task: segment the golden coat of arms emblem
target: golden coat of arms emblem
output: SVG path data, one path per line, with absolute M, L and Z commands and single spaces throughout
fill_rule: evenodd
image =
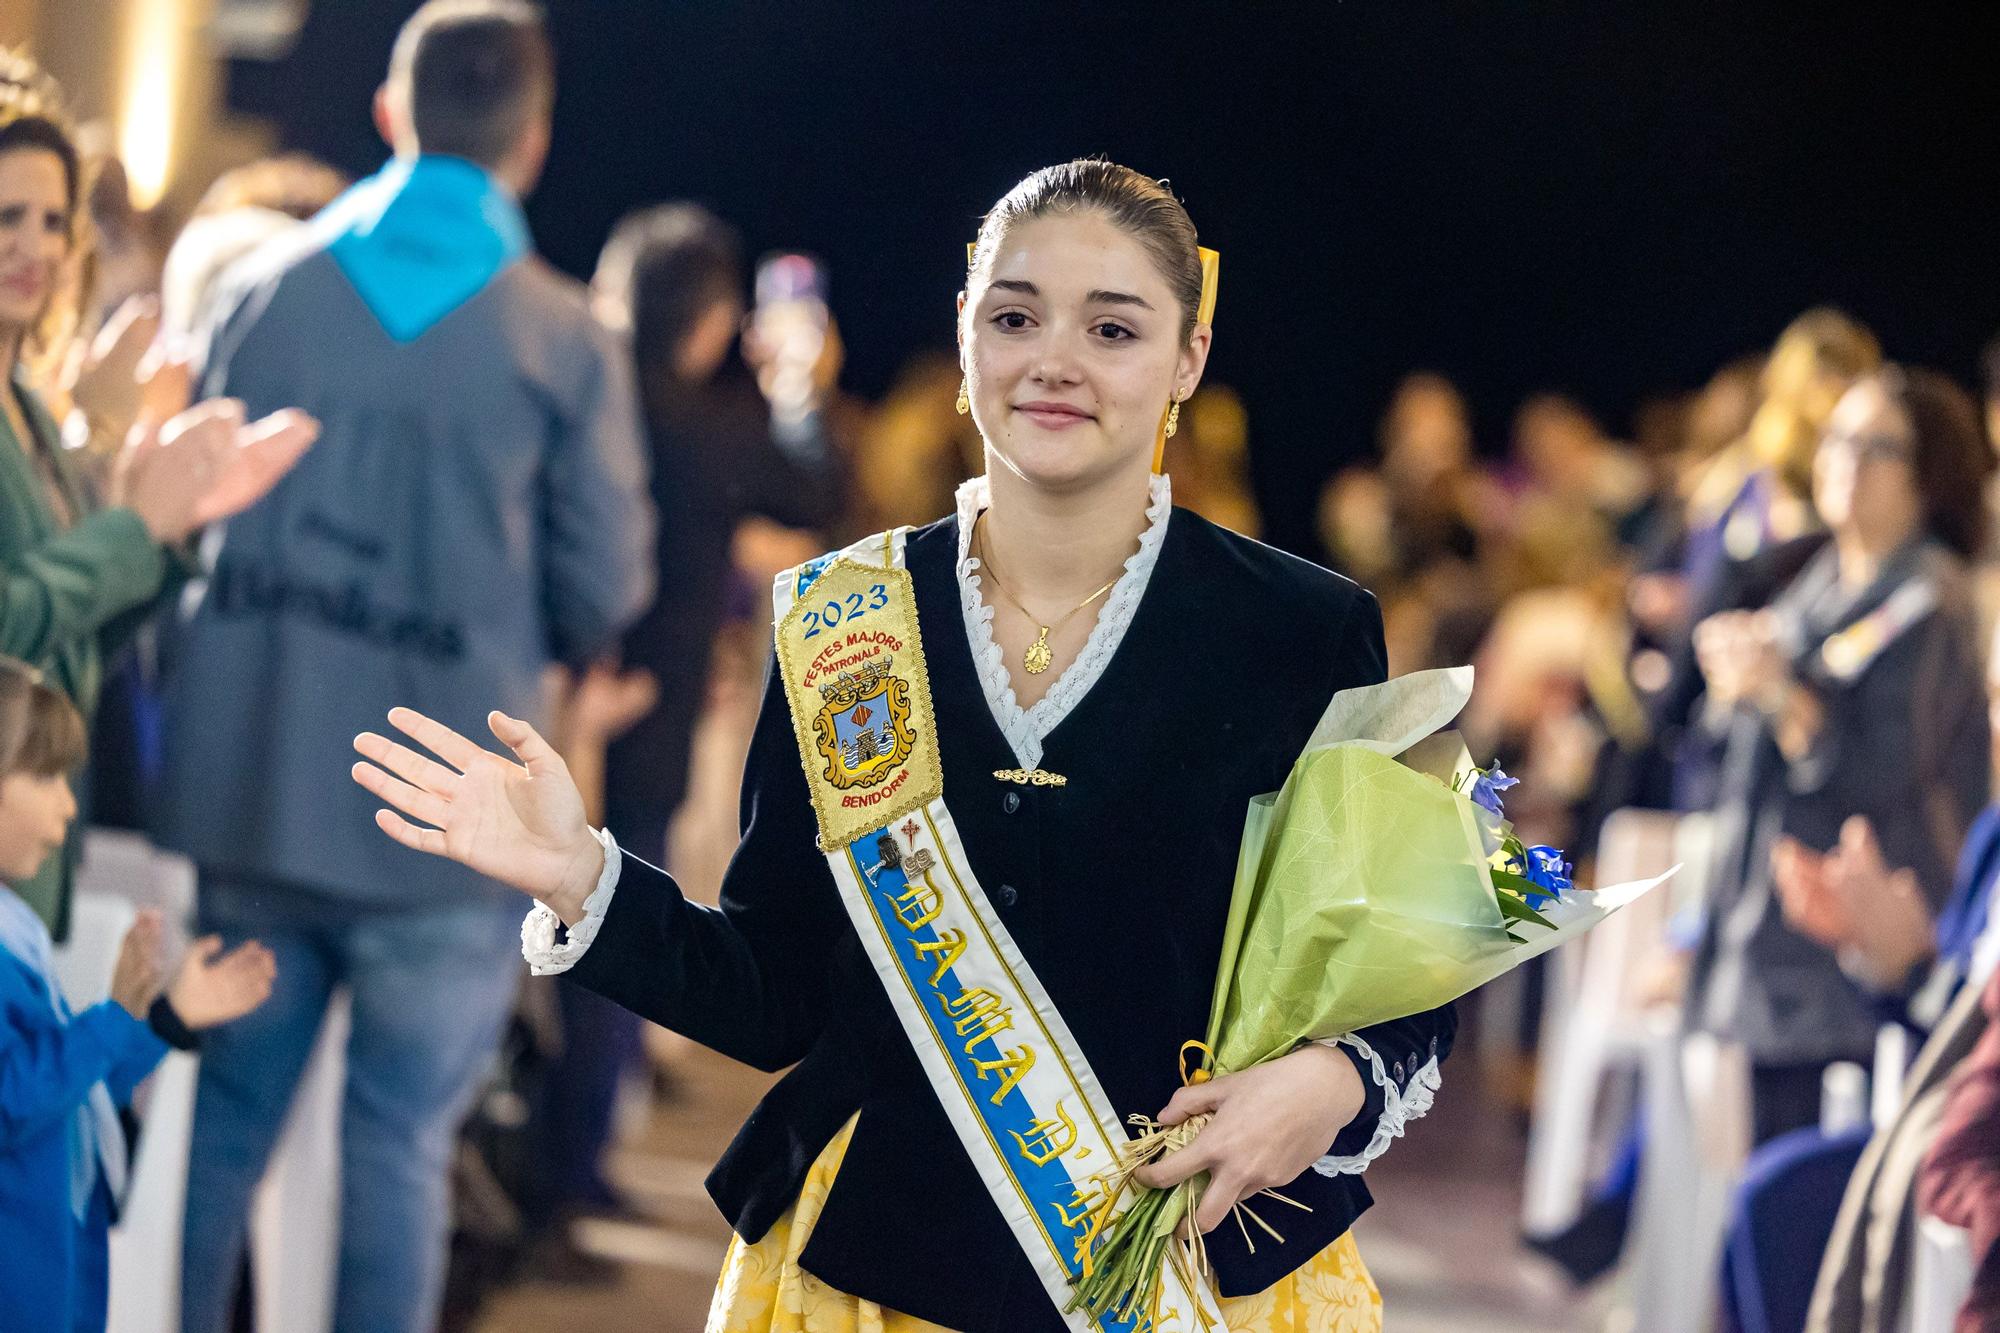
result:
M 819 754 L 825 760 L 824 778 L 839 790 L 873 787 L 888 777 L 911 753 L 916 742 L 911 720 L 909 681 L 893 674 L 894 656 L 886 656 L 870 661 L 854 672 L 843 671 L 819 688 L 824 703 L 814 721 Z
M 866 566 L 847 557 L 800 570 L 796 599 L 775 628 L 778 663 L 818 823 L 821 847 L 830 852 L 884 827 L 942 795 L 942 773 L 911 576 L 904 568 Z

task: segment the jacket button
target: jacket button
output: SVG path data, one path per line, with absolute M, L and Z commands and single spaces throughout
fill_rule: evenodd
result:
M 1013 907 L 1018 901 L 1019 895 L 1014 886 L 1002 883 L 996 895 L 996 900 L 1001 907 Z
M 1003 811 L 1008 814 L 1012 814 L 1019 810 L 1021 803 L 1020 794 L 1010 791 L 1003 796 Z

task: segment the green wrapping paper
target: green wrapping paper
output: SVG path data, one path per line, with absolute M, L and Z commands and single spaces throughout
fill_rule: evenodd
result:
M 1495 898 L 1471 804 L 1434 779 L 1360 747 L 1334 746 L 1301 757 L 1262 825 L 1261 846 L 1236 888 L 1245 909 L 1233 967 L 1210 1032 L 1218 1073 L 1234 1072 L 1286 1053 L 1302 1039 L 1327 1037 L 1422 1012 L 1474 986 L 1482 963 L 1516 948 Z
M 1284 1054 L 1303 1041 L 1325 1039 L 1444 1005 L 1587 929 L 1667 877 L 1597 892 L 1574 889 L 1540 908 L 1555 929 L 1508 924 L 1499 907 L 1489 862 L 1500 833 L 1497 822 L 1453 785 L 1472 768 L 1463 746 L 1452 733 L 1436 734 L 1470 699 L 1473 670 L 1464 667 L 1415 674 L 1336 695 L 1279 793 L 1253 799 L 1247 816 L 1207 1036 L 1215 1074 L 1235 1072 Z
M 1495 884 L 1492 862 L 1508 832 L 1499 817 L 1459 790 L 1475 771 L 1463 743 L 1443 729 L 1469 701 L 1474 676 L 1470 666 L 1416 674 L 1335 695 L 1279 792 L 1254 798 L 1247 812 L 1205 1043 L 1210 1054 L 1206 1072 L 1224 1076 L 1286 1054 L 1305 1041 L 1328 1039 L 1442 1006 L 1592 927 L 1672 874 L 1596 892 L 1570 888 L 1537 903 L 1534 920 L 1508 919 Z M 1165 1192 L 1133 1186 L 1130 1175 L 1140 1164 L 1172 1150 L 1183 1130 L 1171 1134 L 1148 1121 L 1110 1180 L 1110 1198 L 1136 1193 L 1095 1238 L 1074 1306 L 1093 1314 L 1148 1309 L 1170 1242 L 1206 1180 L 1203 1175 Z M 1198 1238 L 1172 1240 L 1175 1258 L 1188 1272 L 1205 1264 Z

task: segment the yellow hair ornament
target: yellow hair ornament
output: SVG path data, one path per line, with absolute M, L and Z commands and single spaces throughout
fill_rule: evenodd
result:
M 1198 251 L 1202 274 L 1202 288 L 1195 321 L 1197 325 L 1212 325 L 1217 298 L 1219 275 L 1219 252 L 1202 246 Z M 1170 417 L 1177 418 L 1178 400 L 1171 399 L 1162 416 L 1156 435 L 1155 452 L 1152 470 L 1156 474 L 1163 472 L 1165 451 Z

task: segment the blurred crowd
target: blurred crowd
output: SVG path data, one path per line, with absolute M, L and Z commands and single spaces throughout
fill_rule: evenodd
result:
M 1523 782 L 1508 811 L 1535 838 L 1566 846 L 1587 865 L 1615 811 L 1658 810 L 1690 850 L 1660 929 L 1594 940 L 1633 974 L 1641 1015 L 1717 1052 L 1740 1072 L 1727 1107 L 1686 1105 L 1695 1150 L 1675 1161 L 1663 1128 L 1632 1114 L 1595 1127 L 1613 1165 L 1561 1226 L 1544 1217 L 1530 1241 L 1584 1283 L 1631 1263 L 1646 1172 L 1694 1175 L 1720 1157 L 1731 1189 L 1725 1217 L 1693 1252 L 1727 1328 L 1844 1330 L 1907 1327 L 1918 1222 L 1927 1215 L 1966 1230 L 1974 1286 L 1958 1327 L 1994 1327 L 1996 1210 L 1995 1032 L 2000 923 L 1990 920 L 1996 849 L 1989 660 L 2000 565 L 1993 539 L 2000 342 L 1986 352 L 1981 399 L 1944 372 L 1895 363 L 1870 331 L 1841 311 L 1814 308 L 1791 322 L 1767 353 L 1732 361 L 1687 396 L 1644 404 L 1621 442 L 1575 401 L 1542 395 L 1522 404 L 1501 462 L 1476 450 L 1467 406 L 1445 378 L 1421 373 L 1403 381 L 1382 420 L 1379 461 L 1337 477 L 1324 496 L 1322 533 L 1335 560 L 1382 595 L 1393 671 L 1475 662 L 1480 683 L 1462 723 L 1476 753 L 1498 756 Z M 1604 1030 L 1606 1015 L 1557 1013 L 1486 1042 L 1527 1061 Z M 1550 1007 L 1578 999 L 1548 978 Z M 1872 1079 L 1874 1116 L 1852 1111 Z
M 1986 696 L 2000 569 L 1992 519 L 2000 422 L 2000 343 L 1987 353 L 1980 399 L 1945 372 L 1902 364 L 1850 315 L 1814 308 L 1686 393 L 1641 404 L 1622 436 L 1573 398 L 1540 393 L 1519 405 L 1505 441 L 1480 440 L 1468 402 L 1442 373 L 1408 375 L 1383 407 L 1374 455 L 1328 479 L 1318 507 L 1319 557 L 1381 598 L 1392 673 L 1474 662 L 1479 684 L 1462 730 L 1522 782 L 1508 812 L 1527 842 L 1565 846 L 1587 869 L 1609 815 L 1636 808 L 1704 822 L 1703 862 L 1685 866 L 1676 915 L 1633 963 L 1654 1009 L 1741 1052 L 1748 1100 L 1741 1187 L 1716 1256 L 1727 1319 L 1745 1329 L 1888 1327 L 1899 1316 L 1897 1227 L 1924 1213 L 1968 1229 L 1976 1276 L 1963 1328 L 2000 1315 L 2000 1054 L 1999 921 L 1988 923 L 2000 852 Z M 546 655 L 541 704 L 602 825 L 695 893 L 713 892 L 736 841 L 738 778 L 761 687 L 772 575 L 870 531 L 948 514 L 955 485 L 984 467 L 972 422 L 953 409 L 961 372 L 948 351 L 919 352 L 877 402 L 844 389 L 831 273 L 803 251 L 749 258 L 737 230 L 696 203 L 648 206 L 616 225 L 581 308 L 622 361 L 655 524 L 627 534 L 635 567 L 616 634 Z M 288 153 L 226 172 L 185 216 L 135 211 L 105 135 L 86 128 L 73 137 L 77 215 L 57 294 L 24 325 L 16 378 L 41 406 L 9 424 L 49 509 L 46 532 L 7 534 L 9 621 L 24 615 L 17 578 L 56 596 L 89 571 L 51 569 L 45 546 L 96 510 L 132 505 L 131 452 L 232 386 L 214 344 L 244 297 L 232 274 L 300 240 L 356 186 L 330 166 Z M 572 1243 L 574 1219 L 630 1211 L 601 1171 L 620 1103 L 673 1104 L 673 1064 L 634 1017 L 558 979 L 523 979 L 498 1047 L 464 1099 L 444 1098 L 464 1150 L 444 1155 L 457 1197 L 445 1322 L 462 1325 L 500 1280 L 599 1281 L 610 1266 Z M 104 640 L 101 679 L 60 681 L 88 722 L 90 824 L 156 830 L 173 706 L 171 637 L 145 622 Z M 1176 501 L 1244 534 L 1259 533 L 1247 410 L 1227 387 L 1209 383 L 1188 403 L 1168 458 Z M 1628 1228 L 1635 1182 L 1613 1171 L 1565 1228 L 1533 1238 L 1584 1282 L 1612 1268 Z M 1878 1124 L 1827 1120 L 1828 1071 L 1856 1063 L 1904 1088 Z M 93 640 L 134 606 L 170 618 L 180 582 L 161 573 L 78 631 Z M 10 57 L 4 80 L 17 104 L 60 125 L 54 91 L 26 59 Z M 157 545 L 199 572 L 197 496 L 180 524 L 151 525 Z M 1554 1027 L 1516 1019 L 1500 1044 L 1525 1070 Z M 1912 1033 L 1904 1068 L 1884 1069 L 1875 1054 L 1885 1025 Z M 1600 1128 L 1637 1161 L 1648 1127 L 1629 1119 Z M 10 650 L 46 668 L 55 647 L 8 627 Z M 61 942 L 67 899 L 31 899 Z M 0 139 L 0 164 L 44 141 Z

